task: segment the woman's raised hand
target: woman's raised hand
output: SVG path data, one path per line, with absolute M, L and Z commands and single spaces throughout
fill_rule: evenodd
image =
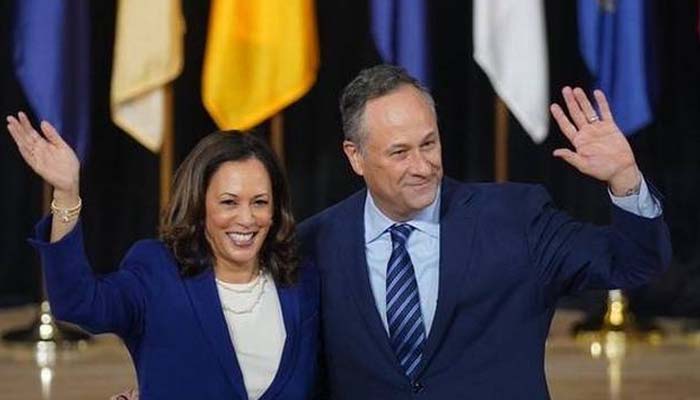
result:
M 68 201 L 72 198 L 77 198 L 79 191 L 79 175 L 80 163 L 74 151 L 61 137 L 54 127 L 46 121 L 42 121 L 40 125 L 43 135 L 36 131 L 27 117 L 23 112 L 19 112 L 17 116 L 7 116 L 7 129 L 14 140 L 22 157 L 31 168 L 49 184 L 54 187 L 54 195 L 57 201 L 61 197 Z

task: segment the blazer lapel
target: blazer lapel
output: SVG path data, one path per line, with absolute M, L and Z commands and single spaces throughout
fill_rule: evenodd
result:
M 390 346 L 388 336 L 377 310 L 369 279 L 369 271 L 366 256 L 364 236 L 364 204 L 366 191 L 362 191 L 353 201 L 350 209 L 345 215 L 349 216 L 336 227 L 335 231 L 340 236 L 330 243 L 338 243 L 338 255 L 335 259 L 340 262 L 340 268 L 345 274 L 345 278 L 360 315 L 364 320 L 370 333 L 374 338 L 373 342 L 378 345 L 380 353 L 396 366 L 398 371 L 403 375 L 394 353 Z
M 210 345 L 213 353 L 224 370 L 234 388 L 235 392 L 240 399 L 247 399 L 247 394 L 242 376 L 220 303 L 214 277 L 213 270 L 209 269 L 194 277 L 184 280 L 186 289 L 192 303 L 193 308 L 201 325 L 202 330 Z
M 473 194 L 469 191 L 455 192 L 466 187 L 446 179 L 443 184 L 440 219 L 440 270 L 438 296 L 434 320 L 424 349 L 422 362 L 420 368 L 424 368 L 434 355 L 442 339 L 449 327 L 449 323 L 460 294 L 464 293 L 468 288 L 468 283 L 464 280 L 471 265 L 470 258 L 470 250 L 472 246 L 477 218 L 474 207 L 468 205 Z

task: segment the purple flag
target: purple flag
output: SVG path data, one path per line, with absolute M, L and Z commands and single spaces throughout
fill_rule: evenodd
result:
M 578 0 L 579 39 L 582 56 L 595 81 L 595 87 L 604 91 L 609 101 L 617 123 L 625 135 L 630 135 L 650 123 L 653 118 L 651 103 L 652 66 L 651 61 L 651 43 L 647 32 L 650 18 L 648 0 Z
M 371 0 L 371 27 L 377 49 L 385 62 L 402 66 L 413 76 L 420 80 L 425 86 L 430 86 L 430 72 L 428 42 L 427 5 L 425 0 Z
M 90 29 L 89 0 L 16 0 L 13 33 L 13 57 L 15 72 L 26 97 L 36 116 L 53 124 L 78 155 L 81 160 L 85 158 L 88 147 L 90 118 Z

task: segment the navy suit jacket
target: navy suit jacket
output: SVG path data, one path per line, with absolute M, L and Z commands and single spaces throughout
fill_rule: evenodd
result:
M 377 311 L 371 290 L 365 253 L 363 220 L 366 191 L 362 191 L 304 222 L 299 228 L 305 254 L 313 259 L 321 274 L 322 325 L 326 379 L 330 397 L 334 399 L 543 399 L 548 397 L 544 368 L 544 346 L 557 300 L 561 295 L 588 288 L 628 288 L 645 283 L 669 264 L 671 251 L 667 228 L 662 218 L 644 219 L 613 206 L 611 226 L 598 227 L 578 222 L 554 208 L 545 190 L 539 186 L 519 184 L 463 184 L 445 177 L 441 187 L 440 236 L 440 273 L 436 313 L 425 347 L 417 379 L 411 383 L 397 362 Z
M 138 378 L 141 399 L 247 399 L 246 390 L 222 309 L 211 268 L 192 278 L 181 278 L 176 262 L 162 242 L 154 240 L 140 241 L 131 248 L 118 271 L 98 278 L 94 276 L 84 253 L 81 226 L 77 227 L 57 243 L 50 244 L 43 240 L 31 240 L 41 255 L 49 299 L 56 318 L 77 324 L 93 333 L 114 332 L 122 338 L 132 357 Z M 318 315 L 318 275 L 309 264 L 302 267 L 299 282 L 293 286 L 277 288 L 287 336 L 277 374 L 262 399 L 308 399 L 314 387 L 317 357 Z M 48 238 L 51 220 L 47 218 L 38 225 L 36 238 Z

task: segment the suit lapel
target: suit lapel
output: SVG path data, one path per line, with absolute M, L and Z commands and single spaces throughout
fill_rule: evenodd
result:
M 469 288 L 465 278 L 470 267 L 471 249 L 475 232 L 476 218 L 475 207 L 468 205 L 473 193 L 468 190 L 463 190 L 466 186 L 458 184 L 446 178 L 443 184 L 440 218 L 440 267 L 438 298 L 434 320 L 424 350 L 421 368 L 425 367 L 434 355 L 449 326 L 453 312 L 460 294 Z
M 340 244 L 338 249 L 339 253 L 336 259 L 340 261 L 340 267 L 343 272 L 353 298 L 359 312 L 366 324 L 369 332 L 373 337 L 373 342 L 379 346 L 379 352 L 399 368 L 400 368 L 393 351 L 390 346 L 389 339 L 378 312 L 369 279 L 369 271 L 366 256 L 364 236 L 364 206 L 366 191 L 362 191 L 360 195 L 356 195 L 350 205 L 351 209 L 344 214 L 348 217 L 335 229 L 339 234 L 339 238 L 330 242 Z
M 213 353 L 224 370 L 226 375 L 233 386 L 235 392 L 240 399 L 248 399 L 242 375 L 229 333 L 216 287 L 213 270 L 210 268 L 196 276 L 184 280 L 185 286 L 204 334 L 211 347 Z

